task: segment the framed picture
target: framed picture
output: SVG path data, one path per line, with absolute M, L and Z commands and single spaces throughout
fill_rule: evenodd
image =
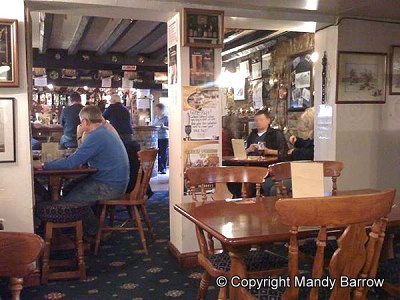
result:
M 257 62 L 256 62 L 252 64 L 252 80 L 254 80 L 258 79 L 262 77 L 262 70 L 261 61 Z
M 19 87 L 18 61 L 18 50 L 17 31 L 18 21 L 14 20 L 0 19 L 0 87 Z
M 400 93 L 400 46 L 392 46 L 391 56 L 390 63 L 390 72 L 389 83 L 390 89 L 389 93 L 392 95 L 399 95 Z
M 385 103 L 386 95 L 386 63 L 387 57 L 386 53 L 347 52 L 338 52 L 338 59 L 337 82 L 337 88 L 336 103 L 346 104 L 357 103 Z
M 16 151 L 15 142 L 15 125 L 14 102 L 14 98 L 0 98 L 0 163 L 15 162 Z
M 234 101 L 241 101 L 246 99 L 246 78 L 245 78 L 242 76 L 238 76 L 238 79 L 234 87 L 233 86 L 234 97 Z
M 185 8 L 183 12 L 182 24 L 183 28 L 183 46 L 196 47 L 223 48 L 224 11 L 205 10 Z
M 190 85 L 193 86 L 214 85 L 214 48 L 190 48 Z
M 272 57 L 271 53 L 267 53 L 267 54 L 262 55 L 262 72 L 266 74 L 267 76 L 271 75 L 272 71 Z
M 286 89 L 286 97 L 288 94 L 288 111 L 302 111 L 308 108 L 313 106 L 313 65 L 311 59 L 311 52 L 304 52 L 306 53 L 301 53 L 289 58 L 291 72 L 290 79 L 290 89 L 289 94 Z M 284 100 L 284 95 L 283 98 L 279 97 Z
M 249 60 L 245 60 L 245 61 L 240 62 L 239 66 L 239 70 L 242 75 L 246 78 L 248 78 L 250 75 L 250 73 Z

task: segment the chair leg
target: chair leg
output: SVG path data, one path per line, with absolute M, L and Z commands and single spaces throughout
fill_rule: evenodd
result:
M 14 277 L 10 278 L 9 288 L 11 292 L 12 298 L 10 299 L 15 300 L 20 300 L 20 294 L 23 288 L 23 278 L 17 278 Z
M 98 253 L 99 248 L 101 239 L 106 217 L 107 206 L 105 205 L 103 205 L 101 209 L 101 213 L 100 217 L 99 228 L 96 238 L 95 246 L 94 255 L 97 255 Z
M 114 223 L 115 215 L 115 206 L 113 206 L 109 208 L 109 226 L 112 227 L 113 227 Z
M 76 243 L 77 251 L 78 267 L 80 275 L 80 281 L 85 280 L 87 279 L 86 272 L 84 256 L 83 235 L 83 230 L 82 221 L 78 221 L 76 225 Z
M 146 209 L 144 205 L 140 205 L 141 210 L 144 217 L 144 219 L 149 230 L 151 237 L 154 242 L 155 239 L 155 234 L 152 226 Z
M 199 288 L 198 294 L 196 299 L 199 300 L 203 300 L 207 297 L 206 296 L 208 289 L 210 276 L 207 271 L 204 271 L 202 275 L 202 276 Z
M 135 216 L 138 228 L 138 229 L 142 243 L 145 254 L 148 255 L 148 251 L 146 241 L 142 223 L 140 214 L 139 213 L 137 206 L 132 206 L 134 207 L 130 209 L 134 211 L 132 212 Z
M 51 245 L 51 241 L 52 237 L 53 229 L 52 223 L 48 222 L 47 222 L 45 226 L 45 247 L 43 256 L 42 275 L 42 283 L 47 285 L 48 281 L 49 269 L 50 268 L 49 264 Z
M 218 300 L 224 300 L 228 299 L 227 295 L 228 291 L 229 290 L 225 287 L 219 289 Z

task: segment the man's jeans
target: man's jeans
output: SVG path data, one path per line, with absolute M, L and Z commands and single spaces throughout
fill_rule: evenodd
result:
M 77 148 L 78 146 L 77 140 L 73 138 L 68 137 L 64 135 L 63 134 L 60 140 L 60 148 L 62 149 L 73 148 Z
M 73 181 L 63 189 L 64 199 L 66 201 L 70 201 L 87 204 L 93 208 L 98 200 L 109 200 L 118 199 L 125 193 L 125 189 L 116 189 L 102 182 L 94 180 L 87 176 L 86 178 Z M 89 235 L 95 235 L 98 230 L 98 221 L 92 209 L 83 220 L 83 224 L 84 232 Z

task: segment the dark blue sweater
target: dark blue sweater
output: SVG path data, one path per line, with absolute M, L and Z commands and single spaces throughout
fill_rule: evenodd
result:
M 98 171 L 89 176 L 94 179 L 104 183 L 116 189 L 125 191 L 129 180 L 129 163 L 126 150 L 120 138 L 114 133 L 104 126 L 101 126 L 91 132 L 89 132 L 81 145 L 75 153 L 67 158 L 53 161 L 44 164 L 44 169 L 73 169 L 82 164 L 88 163 L 89 166 L 97 169 Z
M 76 136 L 77 126 L 80 124 L 79 113 L 83 107 L 81 104 L 75 104 L 70 106 L 63 109 L 61 117 L 61 125 L 63 126 L 64 130 L 64 135 L 72 140 L 76 140 Z
M 132 122 L 131 116 L 127 108 L 122 105 L 122 103 L 114 103 L 116 104 L 112 104 L 104 111 L 103 116 L 106 120 L 109 120 L 111 124 L 116 130 L 120 135 L 127 134 L 131 134 L 133 133 Z

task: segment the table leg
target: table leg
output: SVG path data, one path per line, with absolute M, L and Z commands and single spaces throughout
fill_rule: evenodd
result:
M 61 177 L 59 176 L 49 176 L 49 188 L 51 195 L 51 200 L 54 201 L 59 200 L 61 188 Z
M 247 273 L 245 261 L 244 262 L 244 257 L 248 252 L 250 248 L 249 246 L 233 247 L 235 246 L 229 246 L 227 247 L 231 262 L 231 267 L 230 276 L 238 276 L 242 279 L 247 277 Z M 232 300 L 239 300 L 240 298 L 240 290 L 239 288 L 235 288 L 230 285 L 229 286 L 229 299 Z

